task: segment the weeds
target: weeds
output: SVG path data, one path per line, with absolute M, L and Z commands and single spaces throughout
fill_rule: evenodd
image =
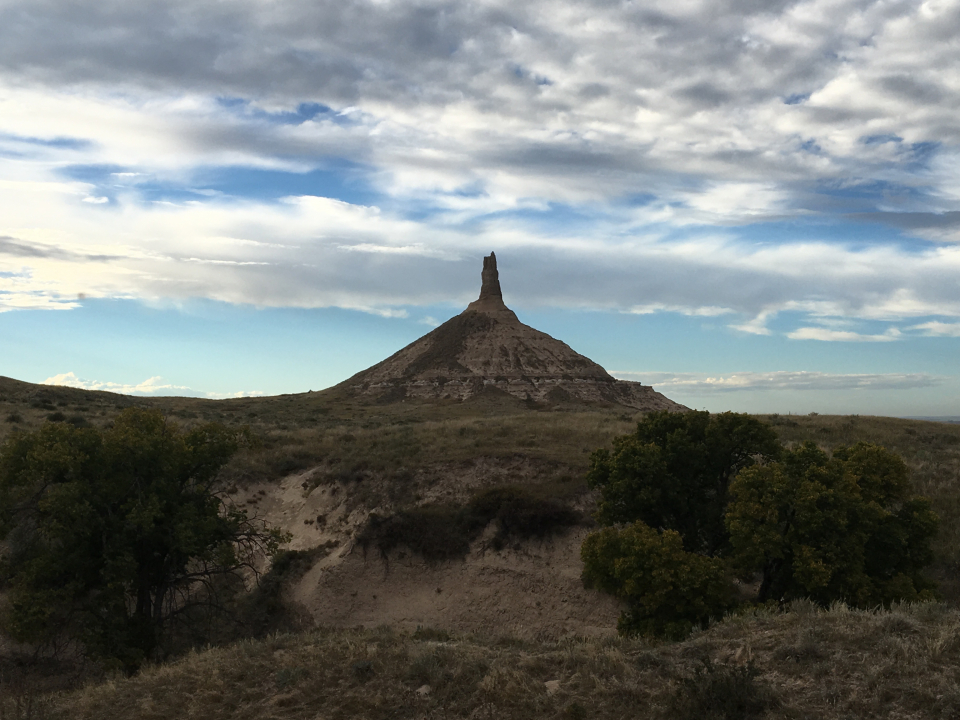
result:
M 761 717 L 770 709 L 779 705 L 778 698 L 766 684 L 758 680 L 759 670 L 752 664 L 728 666 L 716 664 L 709 660 L 696 669 L 693 676 L 682 681 L 669 701 L 667 717 L 676 720 L 750 720 Z
M 469 553 L 472 543 L 477 540 L 491 522 L 497 522 L 496 530 L 490 541 L 490 547 L 500 551 L 510 540 L 542 539 L 584 522 L 586 517 L 553 498 L 538 498 L 520 487 L 502 487 L 488 490 L 476 495 L 464 506 L 429 505 L 403 510 L 386 518 L 373 514 L 356 538 L 366 553 L 370 545 L 375 546 L 384 560 L 394 548 L 403 546 L 427 560 L 433 562 L 462 558 Z
M 662 717 L 674 720 L 701 720 L 816 717 L 828 720 L 874 717 L 953 717 L 960 707 L 958 649 L 930 651 L 931 641 L 956 634 L 960 611 L 919 605 L 872 613 L 838 608 L 811 613 L 781 612 L 722 622 L 682 643 L 651 645 L 640 640 L 571 638 L 550 642 L 507 642 L 450 635 L 443 640 L 388 630 L 319 630 L 300 635 L 277 635 L 189 655 L 172 664 L 147 668 L 134 678 L 115 680 L 47 699 L 50 720 L 74 720 L 203 717 L 207 720 L 267 717 L 277 720 L 312 720 L 316 718 L 495 718 L 504 720 Z M 818 661 L 800 662 L 779 648 L 800 646 L 805 638 L 818 645 Z M 886 628 L 902 628 L 897 616 L 915 624 L 916 635 L 888 634 Z

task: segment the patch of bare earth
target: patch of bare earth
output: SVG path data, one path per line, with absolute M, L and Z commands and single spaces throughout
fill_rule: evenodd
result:
M 308 613 L 318 625 L 341 627 L 389 625 L 410 629 L 427 626 L 458 632 L 505 633 L 524 638 L 614 634 L 619 608 L 614 598 L 582 587 L 579 548 L 588 529 L 579 526 L 547 539 L 511 543 L 495 550 L 489 540 L 496 528 L 493 522 L 463 558 L 430 563 L 402 546 L 382 557 L 376 548 L 363 548 L 356 538 L 372 514 L 388 515 L 406 502 L 464 504 L 475 491 L 538 478 L 539 465 L 523 458 L 481 459 L 422 470 L 405 479 L 406 488 L 396 489 L 397 479 L 370 474 L 360 478 L 329 478 L 320 467 L 289 476 L 277 483 L 253 483 L 238 491 L 232 501 L 254 515 L 291 533 L 290 549 L 307 550 L 322 544 L 333 548 L 285 591 L 285 599 Z M 571 502 L 587 511 L 592 505 L 592 497 L 583 496 Z

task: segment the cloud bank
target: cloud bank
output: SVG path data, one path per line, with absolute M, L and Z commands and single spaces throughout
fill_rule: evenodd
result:
M 952 2 L 897 3 L 845 0 L 610 3 L 562 0 L 533 4 L 478 2 L 226 2 L 11 0 L 0 9 L 0 310 L 75 308 L 78 296 L 177 300 L 198 297 L 262 306 L 341 307 L 403 315 L 405 307 L 473 299 L 479 255 L 498 250 L 508 301 L 520 306 L 578 307 L 628 312 L 677 312 L 716 319 L 743 332 L 833 342 L 897 342 L 913 335 L 951 337 L 960 318 L 960 83 L 960 6 Z M 831 327 L 829 319 L 851 320 L 851 327 Z
M 257 391 L 240 391 L 227 394 L 196 391 L 189 387 L 171 384 L 158 375 L 135 384 L 130 384 L 84 379 L 78 377 L 72 372 L 55 375 L 43 381 L 41 384 L 110 392 L 127 395 L 144 396 L 164 396 L 197 397 L 215 399 L 261 396 L 265 393 Z

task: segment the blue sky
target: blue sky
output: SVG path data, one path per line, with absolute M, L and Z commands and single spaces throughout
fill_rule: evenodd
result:
M 960 85 L 960 8 L 956 3 L 811 0 L 804 2 L 434 2 L 153 1 L 139 3 L 9 0 L 0 9 L 0 375 L 145 394 L 233 395 L 318 390 L 365 368 L 460 311 L 477 294 L 482 255 L 497 251 L 506 301 L 524 321 L 559 338 L 624 379 L 639 380 L 688 405 L 715 410 L 960 416 Z

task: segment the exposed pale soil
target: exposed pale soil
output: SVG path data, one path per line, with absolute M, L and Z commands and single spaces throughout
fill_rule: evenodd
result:
M 466 559 L 431 564 L 401 548 L 384 559 L 374 547 L 366 552 L 354 539 L 372 512 L 387 514 L 395 509 L 389 501 L 389 480 L 366 478 L 361 488 L 336 482 L 315 483 L 322 467 L 283 478 L 279 483 L 253 484 L 237 492 L 233 500 L 256 516 L 291 533 L 290 549 L 309 549 L 325 543 L 333 548 L 287 591 L 287 599 L 307 611 L 318 625 L 341 627 L 392 625 L 402 628 L 435 627 L 453 631 L 504 634 L 527 638 L 614 634 L 619 607 L 613 598 L 582 587 L 579 548 L 587 529 L 579 528 L 548 540 L 521 543 L 496 552 L 487 545 L 493 526 L 475 543 Z M 445 481 L 433 482 L 419 493 L 420 502 L 463 503 L 472 492 L 536 472 L 525 461 L 482 458 L 451 469 Z M 589 496 L 580 501 L 589 505 Z

